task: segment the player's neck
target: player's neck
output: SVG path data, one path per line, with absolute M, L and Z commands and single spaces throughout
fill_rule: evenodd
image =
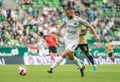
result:
M 77 16 L 73 15 L 74 16 L 70 19 L 71 18 L 67 18 L 70 20 L 72 20 Z

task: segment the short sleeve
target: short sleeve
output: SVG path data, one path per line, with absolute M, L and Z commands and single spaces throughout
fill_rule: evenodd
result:
M 87 21 L 79 17 L 78 19 L 80 23 L 85 24 L 87 23 Z

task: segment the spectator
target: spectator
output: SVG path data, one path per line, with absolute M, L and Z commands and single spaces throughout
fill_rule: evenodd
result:
M 0 44 L 4 46 L 5 44 L 9 46 L 11 44 L 13 44 L 14 40 L 18 40 L 19 45 L 24 46 L 31 44 L 31 39 L 29 38 L 34 38 L 35 40 L 38 39 L 34 36 L 38 35 L 42 37 L 45 37 L 48 33 L 48 29 L 51 33 L 53 32 L 55 33 L 59 26 L 62 20 L 61 19 L 65 17 L 64 8 L 65 10 L 67 6 L 73 7 L 75 10 L 76 11 L 80 11 L 81 15 L 84 19 L 89 20 L 94 26 L 102 39 L 109 37 L 116 39 L 119 39 L 119 23 L 120 25 L 119 19 L 119 3 L 117 1 L 109 1 L 109 4 L 104 0 L 104 2 L 103 6 L 105 6 L 105 11 L 100 7 L 93 3 L 94 1 L 95 0 L 90 0 L 93 2 L 89 5 L 93 4 L 96 6 L 89 8 L 91 7 L 87 5 L 86 7 L 84 4 L 85 10 L 79 8 L 80 4 L 79 4 L 78 0 L 63 0 L 63 3 L 64 5 L 58 7 L 52 7 L 51 4 L 43 4 L 38 8 L 34 6 L 30 3 L 38 1 L 36 0 L 24 0 L 28 5 L 26 6 L 26 10 L 30 12 L 29 13 L 23 10 L 22 10 L 20 6 L 16 6 L 15 10 L 13 9 L 8 9 L 4 7 L 0 10 Z M 106 9 L 109 10 L 108 8 L 113 8 L 112 11 L 115 10 L 118 12 L 117 15 L 114 13 L 115 15 L 111 12 L 110 13 L 106 13 Z M 60 35 L 56 37 L 58 37 L 60 38 L 60 42 L 62 41 L 63 43 L 63 37 Z M 114 20 L 109 21 L 110 18 L 113 18 L 112 16 L 117 16 L 118 17 L 113 17 L 116 19 Z M 86 37 L 90 36 L 89 39 L 93 38 L 92 37 L 91 33 Z M 19 14 L 15 13 L 15 11 L 18 11 Z M 12 40 L 13 40 L 13 42 L 9 41 Z M 18 45 L 14 45 L 12 46 L 16 46 Z M 111 6 L 115 5 L 114 6 L 114 7 Z M 20 39 L 18 39 L 19 36 Z M 15 38 L 16 36 L 17 38 Z
M 92 10 L 91 9 L 89 13 L 90 17 L 90 21 L 88 22 L 93 22 L 95 18 L 95 13 L 93 9 Z

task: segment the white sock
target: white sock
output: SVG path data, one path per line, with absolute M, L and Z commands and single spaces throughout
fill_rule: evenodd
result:
M 93 66 L 97 67 L 95 63 Z
M 82 64 L 79 62 L 78 58 L 74 56 L 73 62 L 80 68 L 82 68 Z
M 55 63 L 50 67 L 53 69 L 55 68 L 65 59 L 61 56 L 59 56 L 59 57 Z

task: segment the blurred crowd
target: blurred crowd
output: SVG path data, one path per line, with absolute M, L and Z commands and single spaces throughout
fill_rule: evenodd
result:
M 101 38 L 101 40 L 108 38 L 115 40 L 120 40 L 120 29 L 119 23 L 120 25 L 120 19 L 119 17 L 117 18 L 110 16 L 108 16 L 108 14 L 103 15 L 105 16 L 101 16 L 101 12 L 104 13 L 107 7 L 106 1 L 105 3 L 104 1 L 104 5 L 100 7 L 95 6 L 93 7 L 88 7 L 91 5 L 83 6 L 79 5 L 82 4 L 84 5 L 84 3 L 79 0 L 59 0 L 61 4 L 58 6 L 60 7 L 50 6 L 51 5 L 46 3 L 39 8 L 34 7 L 32 3 L 35 2 L 39 1 L 37 0 L 24 0 L 24 2 L 20 3 L 19 4 L 19 0 L 16 0 L 17 3 L 15 4 L 18 4 L 15 9 L 7 9 L 3 6 L 0 10 L 0 46 L 26 46 L 30 44 L 36 44 L 39 40 L 39 38 L 43 38 L 41 39 L 44 40 L 45 36 L 50 32 L 55 35 L 56 31 L 62 23 L 62 20 L 65 16 L 64 9 L 69 6 L 74 8 L 76 13 L 79 13 L 81 16 L 83 18 L 90 22 L 95 28 L 97 33 L 98 33 Z M 112 9 L 116 8 L 120 9 L 120 5 L 116 2 L 114 2 L 118 0 L 115 0 L 108 6 Z M 63 30 L 62 35 L 57 35 L 59 43 L 62 45 L 64 32 Z M 88 39 L 94 39 L 93 35 L 88 31 L 87 35 Z M 28 6 L 27 10 L 23 10 L 21 7 L 22 4 L 28 5 Z M 88 4 L 90 4 L 94 2 L 94 0 L 91 0 L 91 3 Z M 117 23 L 116 25 L 116 21 L 117 19 Z M 112 6 L 113 5 L 115 6 Z

